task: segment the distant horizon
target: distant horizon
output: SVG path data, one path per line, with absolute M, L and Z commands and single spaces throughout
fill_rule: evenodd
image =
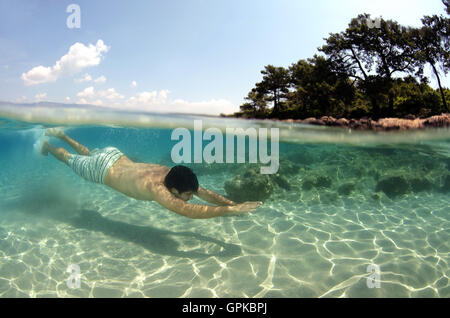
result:
M 57 1 L 41 2 L 34 0 L 23 2 L 1 0 L 0 8 L 0 99 L 12 103 L 32 103 L 43 102 L 90 105 L 125 111 L 190 114 L 216 116 L 237 112 L 246 95 L 262 77 L 260 71 L 268 64 L 287 67 L 301 59 L 312 58 L 329 34 L 344 31 L 351 19 L 362 13 L 394 20 L 405 26 L 420 26 L 423 15 L 445 14 L 441 0 L 390 1 L 386 0 L 376 2 L 347 0 L 338 3 L 321 0 L 310 3 L 286 0 L 261 2 L 256 0 L 223 2 L 194 0 L 189 2 L 175 1 L 169 3 L 138 1 L 131 4 L 101 1 Z M 75 11 L 66 11 L 72 3 L 78 5 L 80 10 L 79 28 L 70 24 L 77 21 L 71 18 Z M 443 86 L 450 87 L 450 78 L 442 73 Z M 437 87 L 435 79 L 429 75 L 433 89 Z
M 68 103 L 48 101 L 43 101 L 23 103 L 0 100 L 0 107 L 5 104 L 8 105 L 14 105 L 27 107 L 32 106 L 41 106 L 45 107 L 48 106 L 52 107 L 63 106 L 67 106 L 68 108 L 77 107 L 82 107 L 87 109 L 112 111 L 133 113 L 140 114 L 142 113 L 166 115 L 190 115 L 195 116 L 208 117 L 221 118 L 221 114 L 215 115 L 203 114 L 199 113 L 179 112 L 169 112 L 162 110 L 161 111 L 155 110 L 129 109 L 120 108 L 116 108 L 104 105 L 83 104 L 77 103 Z

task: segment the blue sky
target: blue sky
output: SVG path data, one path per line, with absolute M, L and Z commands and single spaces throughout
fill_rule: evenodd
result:
M 88 103 L 113 107 L 159 111 L 205 112 L 214 114 L 236 112 L 247 93 L 261 78 L 260 71 L 268 64 L 286 67 L 300 59 L 312 57 L 329 33 L 344 31 L 352 17 L 364 12 L 387 19 L 393 19 L 405 25 L 419 26 L 422 15 L 444 14 L 442 0 L 339 0 L 320 0 L 310 1 L 280 0 L 274 1 L 250 0 L 89 1 L 73 0 L 69 1 L 57 0 L 34 1 L 0 0 L 0 100 L 19 102 L 51 101 L 55 102 Z M 65 9 L 72 3 L 80 6 L 81 27 L 69 29 L 66 22 L 70 14 Z M 449 86 L 447 77 L 443 82 Z

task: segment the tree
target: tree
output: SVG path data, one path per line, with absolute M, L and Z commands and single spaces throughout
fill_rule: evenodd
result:
M 449 16 L 450 14 L 450 0 L 442 0 L 442 1 L 446 8 L 446 12 Z
M 247 96 L 241 110 L 237 115 L 283 117 L 297 118 L 329 116 L 337 117 L 350 115 L 356 117 L 369 116 L 373 118 L 384 116 L 403 116 L 411 114 L 425 116 L 442 112 L 442 106 L 448 108 L 447 102 L 450 98 L 450 90 L 442 87 L 439 68 L 446 74 L 450 68 L 450 23 L 448 17 L 441 16 L 423 17 L 421 28 L 407 28 L 394 21 L 381 19 L 376 25 L 369 23 L 370 15 L 362 13 L 352 20 L 344 32 L 331 34 L 326 40 L 326 44 L 319 49 L 325 56 L 318 56 L 292 64 L 289 69 L 267 65 L 262 72 L 263 78 Z M 429 87 L 427 78 L 423 76 L 424 68 L 429 63 L 438 80 L 439 91 Z M 450 14 L 450 0 L 442 0 L 448 14 Z M 269 114 L 269 102 L 273 108 Z
M 423 25 L 420 29 L 416 28 L 411 28 L 410 33 L 415 51 L 415 56 L 419 70 L 417 72 L 419 76 L 423 75 L 424 64 L 430 65 L 436 77 L 441 95 L 442 103 L 445 109 L 450 111 L 450 109 L 448 108 L 437 65 L 442 63 L 444 74 L 447 74 L 449 67 L 448 61 L 450 57 L 449 51 L 445 48 L 444 37 L 446 26 L 445 18 L 434 15 L 435 16 L 425 16 L 422 20 Z
M 288 70 L 282 67 L 276 67 L 269 65 L 264 67 L 266 68 L 260 72 L 264 75 L 262 81 L 256 84 L 255 92 L 260 96 L 264 96 L 264 100 L 268 101 L 273 102 L 272 116 L 277 116 L 283 106 L 283 103 L 286 97 L 286 95 L 289 91 L 288 87 L 289 83 L 289 74 Z
M 390 91 L 389 85 L 392 81 L 395 73 L 410 73 L 416 68 L 414 55 L 407 28 L 403 27 L 394 21 L 381 19 L 379 28 L 369 26 L 367 22 L 371 16 L 367 14 L 362 14 L 352 20 L 347 29 L 339 34 L 332 34 L 326 40 L 327 44 L 318 49 L 326 54 L 332 64 L 332 69 L 338 74 L 342 74 L 363 82 L 366 88 L 373 84 L 372 93 L 376 93 L 376 88 L 380 88 L 387 89 L 389 99 L 388 101 L 390 113 L 393 111 L 393 105 L 394 97 Z M 379 114 L 379 106 L 375 101 L 377 99 L 371 98 L 374 115 L 376 118 Z M 374 78 L 375 75 L 381 78 L 379 79 Z
M 417 74 L 422 77 L 425 63 L 430 65 L 437 80 L 443 106 L 445 110 L 450 111 L 450 109 L 447 103 L 444 90 L 442 86 L 438 68 L 439 64 L 442 68 L 444 74 L 447 74 L 450 68 L 450 19 L 443 16 L 432 15 L 434 16 L 425 16 L 421 19 L 423 26 L 420 28 L 410 28 L 410 35 L 414 44 L 415 53 L 415 57 L 418 62 L 418 70 Z M 450 15 L 450 0 L 442 0 L 442 1 L 446 8 L 446 13 Z
M 319 116 L 330 115 L 328 116 L 344 115 L 346 105 L 351 104 L 355 94 L 355 89 L 347 77 L 341 77 L 332 71 L 328 60 L 321 56 L 316 56 L 307 60 L 301 60 L 291 66 L 289 69 L 291 76 L 291 86 L 294 90 L 289 95 L 289 104 L 293 106 L 297 109 L 297 114 L 302 117 Z
M 264 97 L 257 93 L 256 89 L 255 88 L 250 91 L 245 99 L 247 102 L 240 106 L 241 112 L 250 116 L 255 117 L 264 116 L 266 112 L 267 106 L 267 102 L 268 101 L 264 100 Z
M 410 76 L 403 79 L 396 79 L 393 88 L 395 95 L 395 117 L 402 117 L 410 114 L 414 114 L 423 117 L 442 113 L 442 109 L 439 102 L 439 94 L 433 88 L 428 85 L 426 78 L 419 83 L 414 76 Z
M 322 46 L 319 50 L 327 55 L 328 59 L 331 63 L 331 67 L 334 72 L 339 75 L 361 80 L 366 80 L 368 76 L 366 72 L 370 71 L 364 68 L 362 59 L 359 55 L 360 52 L 358 48 L 359 44 L 353 39 L 349 38 L 348 33 L 344 32 L 339 34 L 331 34 L 326 40 L 326 45 Z

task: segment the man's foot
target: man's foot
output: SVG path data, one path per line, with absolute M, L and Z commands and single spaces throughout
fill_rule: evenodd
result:
M 46 136 L 50 136 L 54 137 L 59 138 L 63 137 L 65 135 L 62 129 L 58 128 L 50 128 L 46 130 L 45 134 Z

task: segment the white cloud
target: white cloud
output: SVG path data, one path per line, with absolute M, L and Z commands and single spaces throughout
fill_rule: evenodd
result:
M 222 113 L 228 114 L 236 112 L 240 109 L 234 105 L 230 101 L 223 99 L 213 99 L 208 101 L 192 102 L 186 101 L 181 99 L 177 99 L 172 102 L 164 109 L 168 112 L 175 112 L 194 113 L 199 114 L 218 115 Z
M 94 80 L 95 83 L 105 83 L 106 81 L 106 77 L 102 75 L 103 76 L 101 76 Z
M 20 102 L 18 103 L 24 102 L 28 100 L 28 97 L 24 96 L 20 96 L 22 97 L 16 99 L 16 102 Z
M 72 99 L 68 96 L 66 98 L 65 96 L 65 101 L 68 102 Z
M 95 94 L 93 86 L 92 86 L 85 88 L 85 89 L 77 94 L 77 97 L 84 98 L 92 98 L 96 95 Z
M 88 82 L 92 80 L 92 78 L 89 74 L 85 74 L 84 77 L 77 79 L 73 80 L 77 83 Z
M 96 105 L 102 105 L 104 104 L 102 99 L 107 99 L 108 103 L 119 100 L 125 98 L 122 94 L 118 93 L 114 88 L 110 88 L 106 90 L 95 91 L 94 86 L 86 87 L 82 92 L 77 93 L 77 97 L 80 97 L 79 102 L 84 104 L 88 103 Z
M 26 85 L 33 85 L 48 82 L 55 82 L 59 75 L 56 71 L 52 71 L 51 67 L 38 66 L 26 73 L 23 73 L 21 77 L 25 84 Z
M 137 87 L 137 82 L 136 81 L 132 81 L 131 86 L 133 87 Z
M 205 114 L 210 115 L 218 115 L 222 113 L 230 114 L 239 110 L 239 107 L 234 105 L 229 101 L 224 99 L 213 99 L 206 101 L 193 102 L 180 99 L 170 100 L 168 97 L 170 90 L 150 91 L 144 91 L 126 99 L 125 96 L 119 93 L 113 88 L 105 90 L 96 91 L 92 85 L 77 94 L 79 104 L 88 104 L 99 105 L 107 107 L 136 111 L 164 112 L 183 113 Z
M 53 82 L 63 75 L 70 75 L 75 74 L 87 67 L 99 65 L 102 57 L 102 53 L 106 53 L 109 49 L 102 40 L 98 40 L 96 45 L 90 44 L 87 46 L 78 42 L 74 44 L 69 48 L 69 52 L 56 62 L 54 66 L 50 67 L 38 66 L 33 68 L 26 73 L 23 73 L 21 77 L 25 85 L 34 85 L 49 82 Z
M 192 102 L 186 101 L 182 99 L 168 100 L 169 90 L 160 90 L 162 91 L 141 92 L 132 97 L 128 98 L 125 103 L 126 109 L 135 110 L 159 112 L 193 113 L 201 114 L 218 115 L 221 113 L 232 113 L 238 111 L 240 107 L 237 107 L 230 102 L 224 99 L 213 99 L 208 101 Z
M 156 91 L 152 91 L 150 92 L 146 91 L 136 94 L 136 96 L 129 98 L 126 102 L 125 106 L 132 108 L 145 108 L 154 105 L 161 105 L 166 103 L 167 97 L 169 90 L 163 90 L 158 92 Z
M 94 81 L 92 82 L 97 83 L 105 83 L 106 81 L 106 77 L 104 76 L 103 75 L 95 79 L 93 79 L 91 75 L 87 74 L 85 74 L 84 77 L 73 80 L 77 83 L 88 82 Z
M 112 88 L 109 88 L 109 89 L 101 91 L 99 91 L 97 95 L 102 98 L 105 98 L 109 100 L 123 99 L 125 97 L 114 90 L 116 89 Z
M 47 93 L 40 93 L 35 95 L 35 99 L 36 101 L 40 101 L 46 98 L 47 97 Z

